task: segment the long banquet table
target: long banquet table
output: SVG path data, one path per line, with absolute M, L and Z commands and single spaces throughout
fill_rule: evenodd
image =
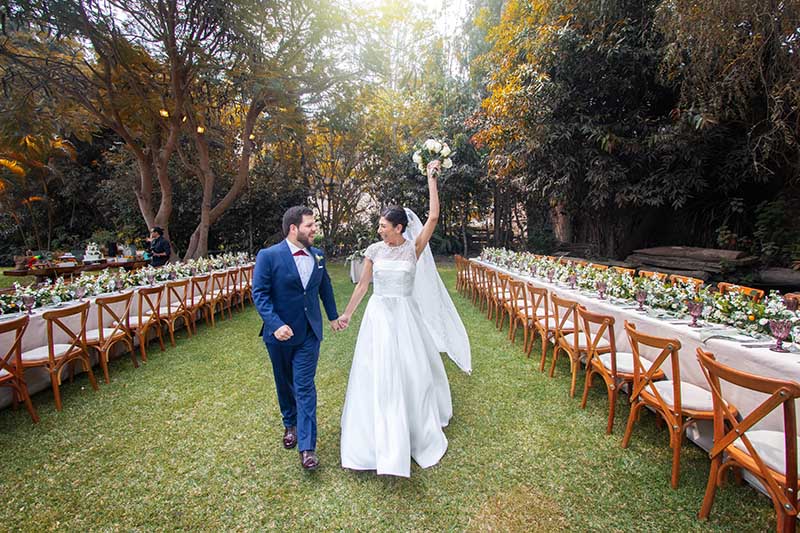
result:
M 800 353 L 775 353 L 765 346 L 769 341 L 764 342 L 758 347 L 745 346 L 742 342 L 724 338 L 709 338 L 703 342 L 701 335 L 713 333 L 710 329 L 692 328 L 687 325 L 689 321 L 667 320 L 640 312 L 631 304 L 613 303 L 607 299 L 602 301 L 595 295 L 554 282 L 521 274 L 478 259 L 471 259 L 475 262 L 554 293 L 564 298 L 576 301 L 592 312 L 613 316 L 615 320 L 615 338 L 618 352 L 630 351 L 630 345 L 623 326 L 626 320 L 636 325 L 637 329 L 653 335 L 677 339 L 681 342 L 680 359 L 681 380 L 710 390 L 696 357 L 697 347 L 712 352 L 720 362 L 743 371 L 763 376 L 800 381 Z M 723 383 L 723 393 L 739 410 L 744 417 L 766 399 L 766 395 Z M 712 445 L 713 430 L 710 423 L 700 421 L 695 428 L 689 428 L 686 436 L 708 451 Z M 755 428 L 783 431 L 783 419 L 780 411 L 774 411 L 760 423 Z M 671 370 L 668 364 L 661 366 L 666 374 L 671 377 Z M 751 346 L 759 342 L 754 339 L 750 339 Z
M 45 312 L 56 309 L 52 305 L 32 310 L 30 321 L 22 339 L 22 352 L 41 346 L 47 345 L 47 326 L 43 316 Z M 50 386 L 49 374 L 45 368 L 39 367 L 25 369 L 25 380 L 31 395 Z M 90 302 L 86 326 L 87 331 L 98 327 L 98 309 L 94 302 L 98 296 L 108 296 L 121 293 L 110 293 L 83 299 Z M 12 400 L 12 392 L 10 387 L 0 387 L 0 408 L 10 405 Z M 13 341 L 13 334 L 0 335 L 0 356 L 6 353 Z M 131 318 L 137 316 L 139 305 L 137 292 L 139 287 L 124 290 L 134 292 L 131 304 L 130 313 Z M 54 343 L 69 342 L 67 334 L 56 327 L 54 331 Z M 166 282 L 159 282 L 155 285 L 164 285 L 165 289 L 162 297 L 161 306 L 165 308 L 167 296 Z M 89 353 L 93 365 L 97 365 L 98 359 L 96 350 L 90 348 Z M 73 321 L 64 321 L 71 328 L 78 328 L 80 323 L 76 317 Z M 120 342 L 114 347 L 117 354 L 126 350 L 124 343 Z M 66 302 L 56 308 L 64 310 L 78 302 Z M 75 362 L 75 373 L 83 372 L 82 364 Z M 62 369 L 62 378 L 69 375 L 69 364 Z M 116 312 L 120 313 L 124 310 L 124 306 L 117 305 L 113 307 Z M 151 341 L 155 336 L 155 328 L 152 328 L 148 336 Z M 95 378 L 103 379 L 95 367 Z M 133 335 L 134 346 L 138 347 L 137 337 Z M 169 342 L 166 330 L 164 334 L 165 341 Z M 183 321 L 179 321 L 177 326 L 184 327 Z M 105 328 L 111 327 L 105 322 Z M 6 315 L 6 317 L 19 316 L 15 315 Z M 153 351 L 151 344 L 148 351 Z

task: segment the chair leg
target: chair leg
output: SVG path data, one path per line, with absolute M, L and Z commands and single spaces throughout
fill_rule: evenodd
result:
M 95 378 L 94 374 L 92 370 L 91 363 L 88 354 L 87 354 L 80 358 L 83 363 L 85 369 L 88 375 L 89 380 L 92 387 L 95 391 L 99 390 L 99 387 Z
M 609 407 L 609 414 L 607 427 L 606 434 L 612 434 L 613 430 L 613 425 L 615 417 L 615 412 L 617 400 L 618 392 L 617 388 L 614 384 L 608 389 Z
M 638 412 L 644 404 L 640 401 L 634 401 L 631 406 L 627 423 L 626 430 L 622 443 L 622 448 L 627 448 L 629 444 L 632 433 L 633 427 L 637 417 Z
M 170 338 L 170 342 L 172 347 L 176 347 L 176 345 L 174 335 L 174 320 L 168 322 L 168 330 Z
M 108 360 L 108 350 L 99 350 L 99 358 L 104 377 L 105 383 L 108 384 L 110 383 L 109 373 L 108 366 L 109 361 Z
M 133 343 L 132 340 L 130 340 L 126 338 L 124 341 L 128 347 L 129 349 L 129 353 L 131 357 L 133 364 L 136 369 L 139 365 L 136 356 Z
M 542 342 L 542 353 L 540 363 L 540 372 L 544 372 L 545 368 L 545 364 L 547 355 L 547 344 L 548 346 L 547 337 L 547 333 L 540 331 L 540 334 Z
M 61 369 L 60 367 L 57 371 L 50 371 L 51 383 L 54 395 L 55 404 L 57 412 L 62 410 L 62 405 L 60 391 L 60 378 L 59 376 Z
M 551 366 L 549 374 L 550 377 L 553 377 L 554 375 L 555 368 L 558 355 L 558 354 L 560 350 L 561 349 L 559 345 L 555 345 L 554 349 Z
M 147 362 L 146 345 L 146 331 L 143 333 L 141 330 L 137 331 L 137 336 L 139 340 L 139 343 L 141 358 L 143 362 Z
M 698 518 L 705 521 L 709 516 L 714 500 L 717 487 L 717 478 L 723 455 L 719 454 L 712 459 L 706 489 L 701 508 L 698 514 Z
M 40 419 L 33 405 L 28 392 L 26 383 L 21 379 L 18 378 L 14 387 L 15 398 L 17 395 L 25 405 L 34 423 L 38 423 Z M 15 401 L 15 408 L 16 406 L 16 399 Z
M 159 324 L 158 322 L 156 331 L 162 353 L 164 350 L 165 352 L 165 348 L 163 340 L 163 335 L 162 328 L 160 322 Z
M 575 394 L 577 379 L 578 372 L 580 367 L 580 361 L 573 358 L 570 354 L 570 359 L 571 373 L 572 375 L 571 380 L 570 397 L 573 398 Z
M 671 478 L 671 485 L 673 489 L 677 489 L 679 481 L 680 471 L 680 455 L 684 433 L 682 429 L 674 430 L 672 441 L 674 442 L 673 449 L 672 473 Z

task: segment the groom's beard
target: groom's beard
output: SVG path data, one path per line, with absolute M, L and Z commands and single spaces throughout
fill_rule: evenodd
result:
M 301 244 L 306 248 L 310 248 L 312 245 L 312 243 L 308 235 L 298 234 L 297 237 L 297 241 Z

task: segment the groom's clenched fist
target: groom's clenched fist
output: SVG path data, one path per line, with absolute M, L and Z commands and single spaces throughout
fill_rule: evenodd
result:
M 290 326 L 285 325 L 277 329 L 274 333 L 274 337 L 280 341 L 285 341 L 289 339 L 293 336 L 293 332 Z

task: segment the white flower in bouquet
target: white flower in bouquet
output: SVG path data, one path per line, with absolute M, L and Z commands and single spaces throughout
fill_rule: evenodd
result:
M 452 168 L 453 163 L 449 156 L 453 154 L 452 150 L 445 142 L 430 138 L 414 151 L 412 156 L 412 160 L 415 164 L 420 172 L 425 176 L 427 167 L 430 162 L 438 160 L 442 161 L 442 167 L 446 169 Z

